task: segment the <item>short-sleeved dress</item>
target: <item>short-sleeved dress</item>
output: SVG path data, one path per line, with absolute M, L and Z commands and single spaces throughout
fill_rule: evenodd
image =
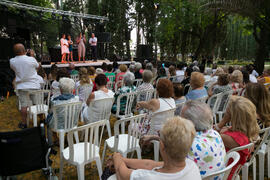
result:
M 68 54 L 69 52 L 69 48 L 68 47 L 69 45 L 67 40 L 63 38 L 62 37 L 60 41 L 61 45 L 61 54 Z

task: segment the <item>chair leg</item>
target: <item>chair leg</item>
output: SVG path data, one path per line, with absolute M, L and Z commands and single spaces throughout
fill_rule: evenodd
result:
M 255 157 L 252 163 L 253 167 L 253 180 L 256 180 L 256 159 Z
M 63 153 L 62 153 L 64 149 L 64 132 L 61 132 L 60 130 L 59 135 L 59 139 L 60 143 L 59 141 L 60 147 L 60 170 L 59 174 L 60 172 L 59 178 L 60 180 L 62 179 L 63 171 L 63 165 L 64 167 L 63 158 Z
M 80 165 L 78 165 L 77 168 L 78 180 L 84 180 L 85 179 L 84 170 L 84 164 Z
M 265 161 L 264 163 L 265 159 L 265 154 L 261 152 L 258 153 L 259 157 L 259 180 L 263 180 L 264 178 L 264 165 Z
M 96 158 L 96 163 L 99 175 L 100 180 L 101 179 L 102 173 L 102 166 L 100 158 L 98 158 L 97 160 Z
M 140 159 L 142 159 L 141 154 L 141 149 L 139 148 L 136 149 L 137 154 L 137 158 Z
M 33 119 L 33 126 L 36 127 L 37 127 L 37 114 L 34 114 L 32 115 Z
M 110 122 L 109 120 L 106 120 L 106 125 L 108 133 L 109 139 L 111 137 L 111 133 Z
M 106 151 L 106 148 L 107 144 L 105 140 L 104 145 L 104 147 L 102 155 L 102 165 L 104 162 L 105 155 Z
M 80 142 L 79 139 L 78 131 L 75 131 L 74 134 L 75 139 L 76 143 L 79 143 Z
M 242 180 L 248 180 L 248 165 L 246 164 L 244 164 L 242 168 Z
M 159 141 L 158 141 L 152 140 L 154 141 L 150 141 L 154 144 L 154 159 L 157 163 L 159 160 Z

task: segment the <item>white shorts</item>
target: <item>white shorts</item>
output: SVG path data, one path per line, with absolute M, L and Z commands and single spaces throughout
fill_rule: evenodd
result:
M 16 91 L 18 92 L 18 94 L 19 102 L 20 100 L 21 107 L 27 107 L 32 105 L 34 100 L 34 95 L 30 95 L 29 92 L 29 91 L 33 89 L 20 89 Z

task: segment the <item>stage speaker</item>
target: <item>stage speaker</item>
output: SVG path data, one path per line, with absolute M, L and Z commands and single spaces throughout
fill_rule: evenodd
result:
M 23 39 L 27 41 L 30 41 L 30 33 L 29 29 L 20 28 L 16 28 L 16 30 L 17 34 L 16 32 L 17 36 L 18 36 Z
M 102 32 L 98 32 L 96 33 L 95 34 L 96 38 L 97 36 L 98 42 L 99 43 L 110 43 L 111 41 L 111 34 L 108 32 L 104 32 L 100 33 Z
M 16 19 L 8 18 L 8 32 L 12 34 L 13 34 L 17 32 L 16 29 Z
M 152 58 L 151 46 L 149 45 L 138 45 L 137 48 L 137 58 L 142 58 L 146 59 L 148 58 Z

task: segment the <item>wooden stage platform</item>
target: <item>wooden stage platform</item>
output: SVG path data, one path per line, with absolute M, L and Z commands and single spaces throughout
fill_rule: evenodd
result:
M 76 66 L 74 67 L 79 67 L 96 66 L 101 66 L 104 62 L 108 64 L 112 64 L 114 63 L 108 60 L 97 60 L 96 62 L 94 61 L 85 61 L 85 62 L 84 64 L 82 60 L 81 62 L 75 61 L 70 61 L 70 63 L 72 63 Z M 51 68 L 52 65 L 55 64 L 59 67 L 61 68 L 62 67 L 68 67 L 69 65 L 69 63 L 62 63 L 58 62 L 60 63 L 52 63 L 48 65 L 42 65 L 43 68 Z M 132 62 L 130 61 L 118 61 L 118 64 L 129 64 Z

